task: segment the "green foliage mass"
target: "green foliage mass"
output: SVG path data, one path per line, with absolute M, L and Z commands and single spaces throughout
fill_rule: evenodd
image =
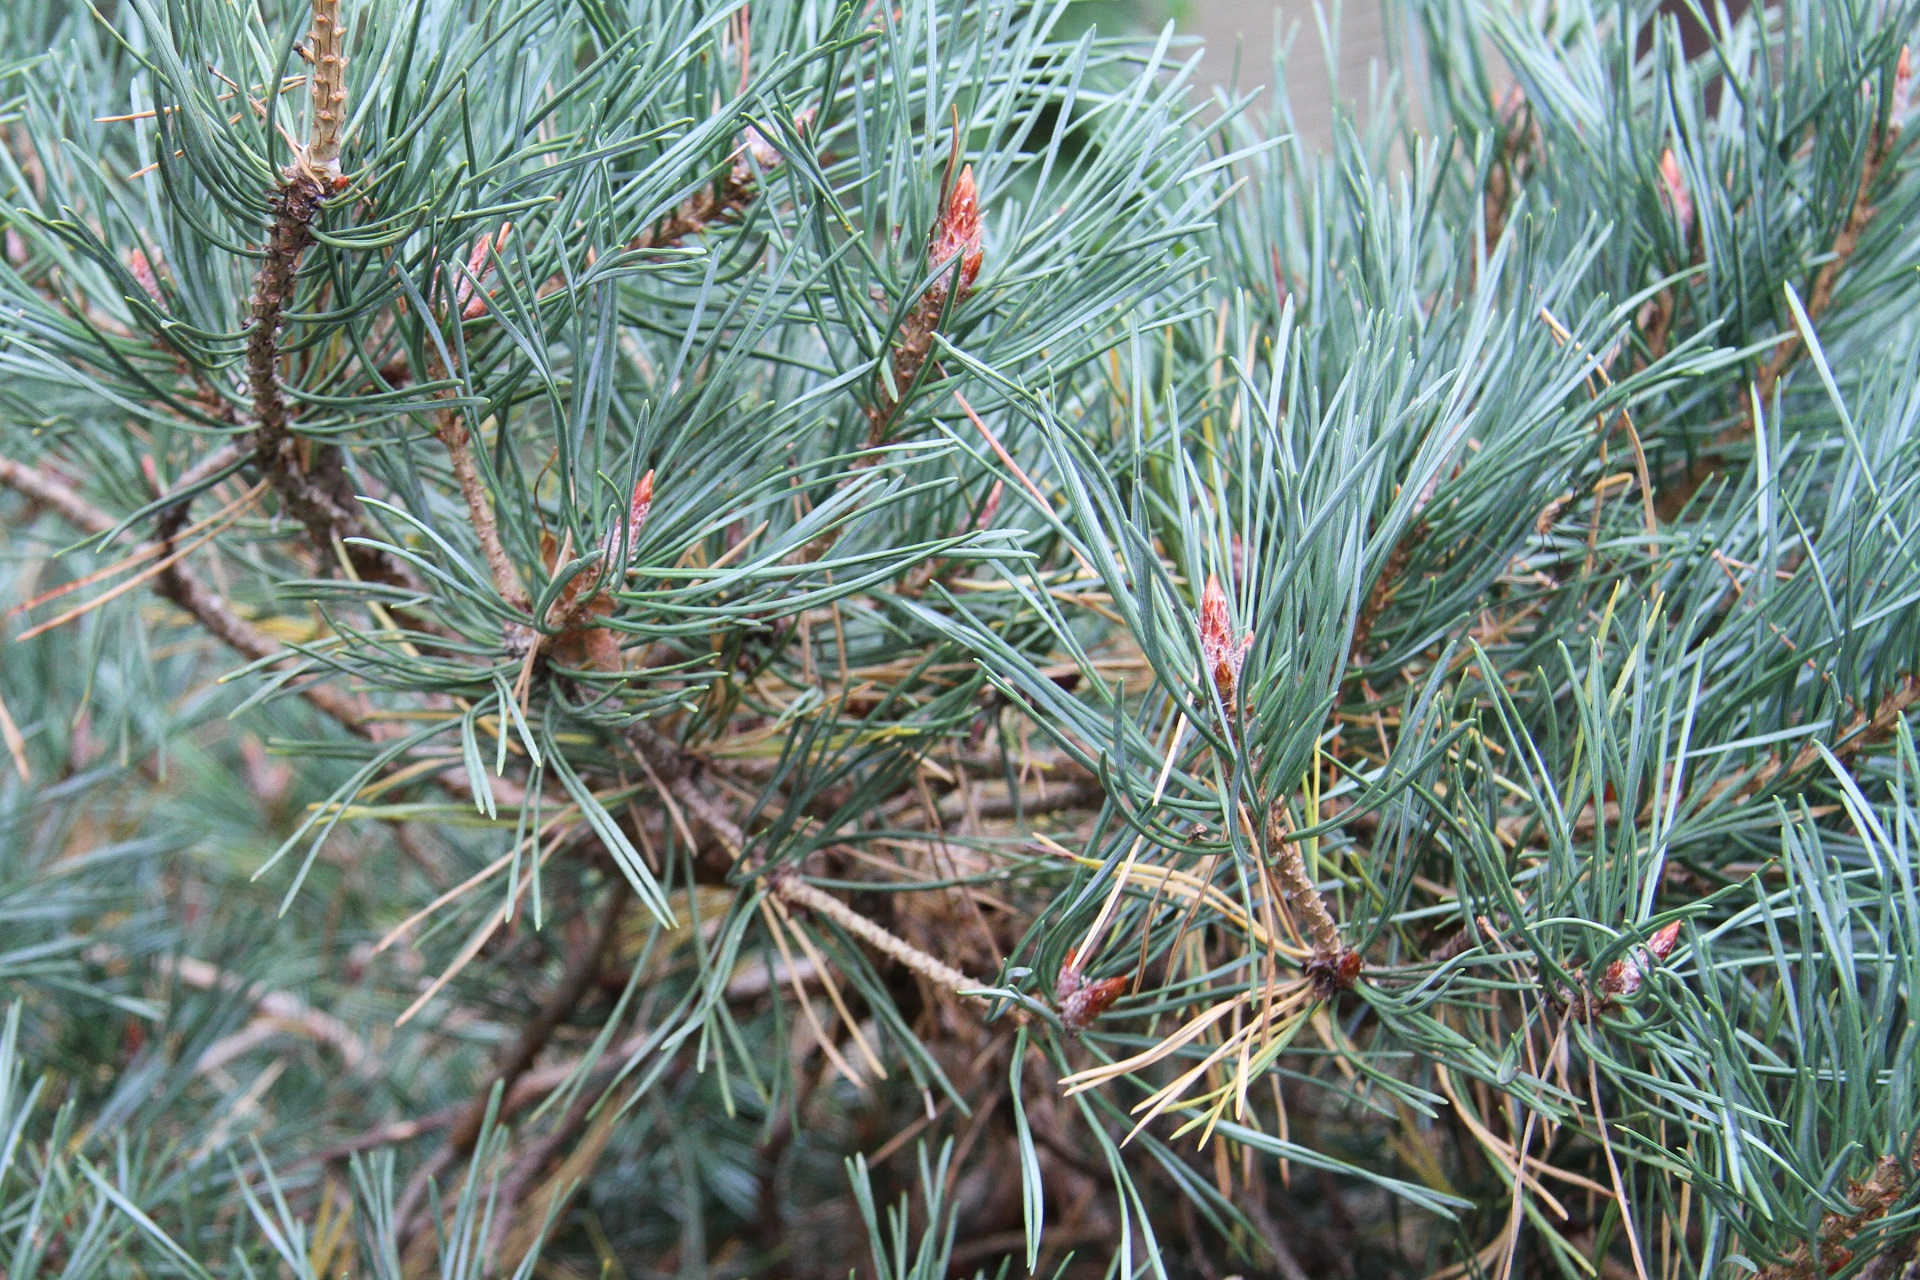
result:
M 17 0 L 0 12 L 0 870 L 0 1258 L 10 1276 L 1001 1276 L 1902 1277 L 1920 1240 L 1920 793 L 1911 711 L 1920 700 L 1920 189 L 1908 147 L 1913 0 L 1791 0 L 1737 18 L 1688 3 L 1704 53 L 1650 0 L 1400 0 L 1394 66 L 1325 151 L 1293 133 L 1287 105 L 1194 90 L 1195 50 L 1090 28 L 1073 8 L 987 0 Z

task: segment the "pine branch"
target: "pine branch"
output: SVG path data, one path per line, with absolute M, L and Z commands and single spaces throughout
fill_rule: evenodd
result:
M 828 894 L 807 883 L 792 872 L 782 869 L 767 875 L 769 891 L 790 906 L 806 909 L 833 921 L 852 935 L 940 988 L 982 1004 L 991 1004 L 989 998 L 976 993 L 988 984 L 979 982 L 887 930 Z M 1024 1018 L 1024 1011 L 1014 1010 L 1015 1018 Z
M 346 58 L 343 51 L 343 30 L 339 15 L 339 0 L 313 0 L 313 13 L 308 54 L 314 68 L 310 78 L 312 106 L 312 135 L 299 160 L 301 172 L 317 186 L 332 187 L 340 177 L 340 132 L 347 116 Z
M 293 517 L 305 526 L 322 571 L 343 553 L 360 579 L 406 587 L 418 586 L 403 565 L 385 552 L 350 541 L 366 536 L 361 510 L 339 445 L 302 439 L 292 432 L 292 415 L 281 388 L 279 339 L 285 308 L 294 295 L 303 256 L 313 242 L 312 225 L 322 202 L 339 182 L 339 136 L 347 96 L 337 0 L 313 0 L 312 50 L 313 136 L 271 200 L 273 219 L 263 261 L 256 274 L 248 307 L 250 319 L 246 347 L 246 370 L 254 426 L 249 438 L 255 461 Z
M 1312 943 L 1312 953 L 1302 967 L 1321 998 L 1329 998 L 1354 985 L 1362 964 L 1360 955 L 1342 940 L 1339 925 L 1322 894 L 1307 873 L 1299 843 L 1292 839 L 1284 804 L 1277 803 L 1269 809 L 1266 831 L 1269 861 L 1287 903 L 1303 917 Z
M 1759 1271 L 1759 1280 L 1822 1280 L 1847 1266 L 1855 1258 L 1853 1247 L 1859 1235 L 1893 1209 L 1904 1196 L 1910 1181 L 1908 1163 L 1895 1155 L 1881 1156 L 1866 1180 L 1850 1182 L 1846 1199 L 1856 1210 L 1849 1215 L 1830 1210 L 1821 1220 L 1817 1245 L 1802 1244 L 1785 1258 Z M 1863 1276 L 1871 1273 L 1888 1280 L 1900 1275 L 1920 1238 L 1909 1231 L 1898 1244 L 1885 1244 Z

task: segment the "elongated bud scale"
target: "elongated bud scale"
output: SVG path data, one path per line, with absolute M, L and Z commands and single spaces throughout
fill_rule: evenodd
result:
M 1693 201 L 1677 158 L 1673 150 L 1669 148 L 1664 151 L 1660 161 L 1660 173 L 1662 185 L 1662 198 L 1672 212 L 1683 239 L 1690 235 L 1694 213 Z
M 749 155 L 763 174 L 772 172 L 784 162 L 784 155 L 758 127 L 749 124 L 742 131 L 742 146 L 735 159 L 731 172 L 731 182 L 737 186 L 744 186 L 752 181 L 753 171 L 746 161 Z M 804 132 L 816 114 L 815 108 L 810 107 L 794 115 L 793 123 L 797 131 Z
M 949 267 L 955 257 L 961 259 L 956 301 L 970 290 L 979 272 L 983 259 L 981 224 L 977 190 L 971 166 L 966 164 L 961 172 L 936 223 L 929 245 L 929 266 L 937 271 Z
M 1232 632 L 1227 600 L 1216 575 L 1210 574 L 1202 594 L 1199 621 L 1203 662 L 1206 673 L 1217 689 L 1223 704 L 1231 703 L 1246 650 L 1251 643 L 1251 636 L 1235 639 Z
M 651 469 L 637 482 L 631 499 L 627 523 L 627 530 L 629 541 L 636 537 L 648 518 L 652 502 L 655 472 Z
M 505 221 L 497 234 L 485 233 L 475 245 L 468 262 L 468 274 L 463 276 L 455 287 L 455 303 L 463 320 L 473 320 L 485 314 L 486 308 L 485 298 L 476 292 L 474 285 L 476 279 L 483 288 L 493 276 L 493 257 L 496 249 L 504 249 L 511 235 L 513 224 Z
M 1004 492 L 1003 483 L 996 479 L 991 487 L 978 515 L 974 522 L 974 529 L 985 530 L 991 526 L 997 514 Z
M 763 171 L 769 171 L 778 166 L 783 160 L 782 154 L 765 136 L 758 128 L 748 124 L 743 133 L 746 149 Z

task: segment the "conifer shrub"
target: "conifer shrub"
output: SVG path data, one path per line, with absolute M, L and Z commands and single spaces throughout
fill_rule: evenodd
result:
M 0 976 L 0 1256 L 9 1276 L 878 1276 L 1904 1277 L 1920 1240 L 1920 753 L 1920 354 L 1909 0 L 1696 7 L 1704 54 L 1649 0 L 1404 0 L 1392 9 L 1397 60 L 1323 150 L 1290 129 L 1288 99 L 1201 93 L 1190 47 L 1085 28 L 1073 7 L 988 0 L 16 0 L 0 12 Z

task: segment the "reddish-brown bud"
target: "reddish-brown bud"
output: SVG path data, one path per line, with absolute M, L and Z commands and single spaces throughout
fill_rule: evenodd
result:
M 1088 983 L 1075 963 L 1075 954 L 1070 951 L 1056 981 L 1057 1007 L 1063 1023 L 1073 1031 L 1083 1030 L 1114 1003 L 1126 988 L 1129 980 L 1121 975 Z
M 655 471 L 651 469 L 637 482 L 631 498 L 627 522 L 627 531 L 630 542 L 637 535 L 649 516 L 652 503 Z
M 1204 669 L 1218 691 L 1223 704 L 1231 704 L 1246 650 L 1251 645 L 1252 635 L 1234 639 L 1226 596 L 1216 576 L 1210 574 L 1202 594 L 1199 616 L 1199 627 Z
M 962 170 L 936 223 L 929 245 L 929 266 L 936 271 L 950 270 L 953 260 L 958 257 L 960 262 L 955 301 L 965 295 L 973 285 L 983 261 L 982 234 L 977 190 L 971 166 L 967 164 Z
M 485 314 L 486 308 L 485 298 L 475 291 L 475 281 L 483 288 L 493 275 L 493 258 L 496 250 L 504 250 L 512 231 L 512 222 L 502 223 L 496 239 L 495 233 L 484 234 L 476 244 L 469 258 L 467 270 L 456 286 L 455 303 L 463 320 L 474 320 Z
M 1684 240 L 1690 234 L 1694 215 L 1693 200 L 1686 183 L 1684 174 L 1673 150 L 1669 148 L 1664 151 L 1660 161 L 1660 174 L 1662 186 L 1662 198 L 1671 211 Z
M 1637 993 L 1655 963 L 1668 957 L 1676 947 L 1682 924 L 1676 920 L 1656 931 L 1643 947 L 1636 947 L 1625 957 L 1610 964 L 1598 984 L 1602 994 L 1610 996 L 1631 996 Z
M 1357 980 L 1363 966 L 1362 956 L 1351 947 L 1342 946 L 1332 951 L 1317 950 L 1303 963 L 1303 972 L 1312 984 L 1314 992 L 1320 999 L 1332 999 L 1341 992 L 1350 989 Z

